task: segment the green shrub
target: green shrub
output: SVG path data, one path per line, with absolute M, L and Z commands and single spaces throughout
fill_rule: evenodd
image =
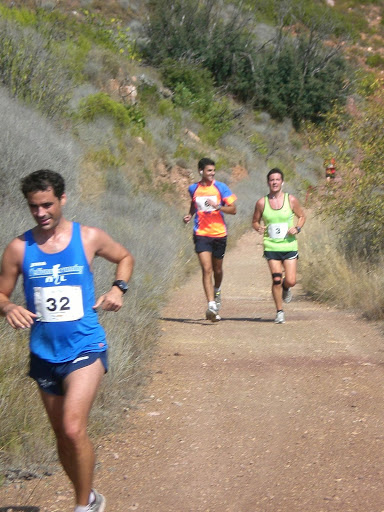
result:
M 30 26 L 36 25 L 37 17 L 35 13 L 30 10 L 26 8 L 10 8 L 0 4 L 0 14 L 1 18 L 14 21 L 25 27 Z
M 130 28 L 124 26 L 122 20 L 115 18 L 106 19 L 101 13 L 83 9 L 82 12 L 84 14 L 85 18 L 84 22 L 89 30 L 88 33 L 94 42 L 105 47 L 116 51 L 121 55 L 126 57 L 131 60 L 140 61 L 140 57 L 137 51 L 135 43 L 130 36 Z
M 144 116 L 140 109 L 137 105 L 128 105 L 120 103 L 114 100 L 107 94 L 103 92 L 100 92 L 95 94 L 90 95 L 82 100 L 80 102 L 78 110 L 75 115 L 76 117 L 85 121 L 90 122 L 101 116 L 111 117 L 120 128 L 125 128 L 131 125 L 137 125 L 141 127 L 145 126 Z
M 371 55 L 366 58 L 366 64 L 371 67 L 384 67 L 384 57 L 380 54 L 373 54 L 375 55 Z
M 231 107 L 228 100 L 224 98 L 209 102 L 203 100 L 195 104 L 194 109 L 198 116 L 198 120 L 203 124 L 203 130 L 200 136 L 210 144 L 215 145 L 219 138 L 229 131 L 233 121 L 233 116 Z
M 219 99 L 215 97 L 215 92 L 212 75 L 209 71 L 198 65 L 191 65 L 186 62 L 177 62 L 167 58 L 161 66 L 162 75 L 165 85 L 173 89 L 174 93 L 173 99 L 173 103 L 180 108 L 187 108 L 191 110 L 196 118 L 205 127 L 200 134 L 205 141 L 214 145 L 217 141 L 230 127 L 233 119 L 232 110 L 229 101 L 225 98 Z
M 151 112 L 154 110 L 158 110 L 160 101 L 160 94 L 156 85 L 154 84 L 150 84 L 140 83 L 138 87 L 138 95 L 140 99 L 140 103 L 143 108 Z
M 244 59 L 244 54 L 249 54 L 252 38 L 246 29 L 247 23 L 240 7 L 228 10 L 224 18 L 219 5 L 209 1 L 189 0 L 178 0 L 171 5 L 165 0 L 153 0 L 150 4 L 150 12 L 148 21 L 145 27 L 148 38 L 148 42 L 144 50 L 145 57 L 151 62 L 157 65 L 162 63 L 166 58 L 200 64 L 211 72 L 217 85 L 225 84 L 235 72 L 238 61 Z
M 318 48 L 312 52 L 310 50 L 310 43 L 305 35 L 296 39 L 286 38 L 280 48 L 270 47 L 259 53 L 257 60 L 259 72 L 256 76 L 252 95 L 255 108 L 267 110 L 276 120 L 281 121 L 286 117 L 291 119 L 296 129 L 300 128 L 301 123 L 308 119 L 314 122 L 322 121 L 325 115 L 333 106 L 335 101 L 345 102 L 347 92 L 345 87 L 346 65 L 345 60 L 340 56 L 327 60 L 328 49 Z
M 180 115 L 177 108 L 175 108 L 175 104 L 169 99 L 164 99 L 159 101 L 158 108 L 158 113 L 162 116 L 167 117 L 174 118 L 176 117 L 179 121 L 180 119 Z
M 357 73 L 357 92 L 364 96 L 370 96 L 375 93 L 379 91 L 382 87 L 382 80 L 379 79 L 376 74 L 372 72 L 361 71 Z
M 196 64 L 192 64 L 187 61 L 178 61 L 168 58 L 161 63 L 160 69 L 164 85 L 172 89 L 176 89 L 177 87 L 181 87 L 188 91 L 193 97 L 197 96 L 211 98 L 214 94 L 214 82 L 211 72 L 200 65 Z
M 100 164 L 102 168 L 117 168 L 121 167 L 124 163 L 123 159 L 115 155 L 107 148 L 103 148 L 96 151 L 91 151 L 86 155 L 86 159 L 92 161 L 96 162 Z
M 190 148 L 182 143 L 179 143 L 175 152 L 173 156 L 174 156 L 175 159 L 182 159 L 186 161 L 190 160 L 192 151 Z
M 266 155 L 268 152 L 268 145 L 264 137 L 260 134 L 256 132 L 256 133 L 252 134 L 252 135 L 249 140 L 254 150 L 258 153 L 262 155 Z

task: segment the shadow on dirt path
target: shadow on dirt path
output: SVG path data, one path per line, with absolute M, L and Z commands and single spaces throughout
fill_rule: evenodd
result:
M 307 300 L 298 285 L 294 290 L 294 299 L 286 308 L 286 325 L 275 325 L 269 275 L 257 233 L 247 233 L 226 257 L 223 293 L 222 321 L 214 324 L 204 320 L 205 305 L 200 275 L 196 274 L 181 288 L 174 293 L 160 320 L 162 335 L 157 353 L 152 362 L 152 379 L 138 408 L 129 414 L 126 431 L 99 441 L 96 486 L 107 498 L 109 512 L 277 512 L 384 512 L 383 471 L 384 440 L 383 381 L 384 347 L 379 329 L 350 314 L 330 309 Z M 11 503 L 39 506 L 42 512 L 72 512 L 71 489 L 61 473 L 40 482 L 27 504 L 20 500 L 34 485 L 28 481 L 19 490 L 13 485 L 0 489 L 1 506 Z

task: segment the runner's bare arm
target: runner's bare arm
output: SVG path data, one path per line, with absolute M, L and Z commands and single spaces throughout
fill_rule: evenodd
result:
M 16 238 L 7 246 L 4 252 L 1 264 L 0 279 L 0 314 L 4 316 L 11 327 L 15 329 L 22 329 L 31 327 L 37 315 L 29 311 L 24 307 L 11 302 L 10 297 L 16 285 L 21 269 L 24 252 L 24 241 L 20 238 Z
M 294 196 L 290 195 L 289 196 L 289 197 L 291 208 L 294 213 L 298 219 L 296 225 L 288 230 L 288 234 L 295 235 L 299 233 L 298 227 L 301 231 L 301 229 L 305 223 L 306 219 L 305 213 L 304 212 L 299 202 Z
M 253 227 L 258 233 L 263 235 L 266 229 L 266 226 L 260 224 L 260 223 L 264 209 L 264 201 L 265 203 L 264 197 L 260 199 L 256 203 L 253 217 L 252 224 Z
M 193 216 L 196 212 L 195 206 L 193 200 L 192 200 L 190 205 L 190 209 L 188 214 L 183 217 L 184 224 L 185 223 L 189 223 Z
M 220 208 L 220 211 L 227 214 L 234 215 L 236 214 L 237 210 L 235 202 L 230 205 L 225 205 Z
M 87 256 L 91 262 L 94 256 L 99 256 L 117 265 L 115 275 L 116 280 L 121 280 L 128 282 L 132 274 L 134 265 L 134 259 L 131 253 L 119 243 L 114 240 L 105 232 L 97 228 L 93 228 L 82 226 L 82 235 Z M 117 286 L 111 286 L 110 290 L 98 298 L 94 306 L 95 309 L 101 306 L 103 310 L 110 311 L 117 311 L 122 307 L 123 301 L 123 293 Z

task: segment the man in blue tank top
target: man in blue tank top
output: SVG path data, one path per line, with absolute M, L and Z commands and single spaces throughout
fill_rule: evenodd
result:
M 36 224 L 34 228 L 13 240 L 6 248 L 3 255 L 0 277 L 0 312 L 14 329 L 30 329 L 30 376 L 37 382 L 42 400 L 56 437 L 59 457 L 64 469 L 74 486 L 76 503 L 75 512 L 104 512 L 106 499 L 92 487 L 95 459 L 94 450 L 87 433 L 88 416 L 103 376 L 107 369 L 107 344 L 104 331 L 97 318 L 97 307 L 109 311 L 118 311 L 122 306 L 122 297 L 127 290 L 134 263 L 131 253 L 102 230 L 65 220 L 62 209 L 67 200 L 64 180 L 60 174 L 49 170 L 39 170 L 22 179 L 22 190 Z M 92 267 L 94 256 L 101 256 L 116 265 L 116 278 L 109 291 L 95 300 Z M 23 275 L 26 307 L 11 302 L 10 298 L 20 274 Z

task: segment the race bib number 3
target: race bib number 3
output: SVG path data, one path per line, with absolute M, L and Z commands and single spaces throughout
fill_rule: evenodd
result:
M 84 316 L 82 294 L 82 290 L 80 286 L 58 286 L 54 287 L 34 287 L 34 300 L 36 312 L 38 316 L 37 320 L 44 322 L 61 322 L 78 320 Z
M 275 239 L 283 239 L 286 237 L 288 230 L 288 223 L 278 223 L 274 224 L 270 224 L 268 227 L 268 234 L 270 238 Z

